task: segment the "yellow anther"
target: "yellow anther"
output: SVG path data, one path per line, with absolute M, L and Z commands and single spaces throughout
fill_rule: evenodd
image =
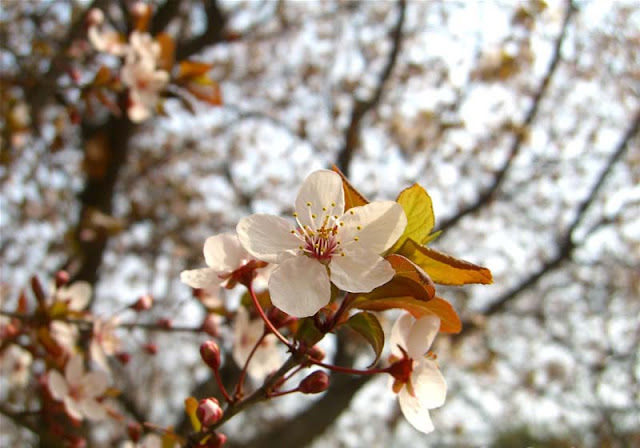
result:
M 312 204 L 311 202 L 307 202 L 306 205 L 310 207 Z
M 297 218 L 298 217 L 298 213 L 296 212 L 295 212 L 292 214 L 294 215 L 292 216 Z
M 356 236 L 354 239 L 355 241 L 359 241 L 359 237 Z
M 295 234 L 295 230 L 291 230 L 291 232 L 290 230 L 291 234 Z
M 322 208 L 323 211 L 327 211 L 327 208 L 325 207 Z
M 335 201 L 334 203 L 333 201 L 331 204 L 332 207 L 335 207 L 336 205 Z
M 339 254 L 343 257 L 346 255 L 343 253 Z
M 353 212 L 355 211 L 350 210 L 349 213 L 352 215 L 356 214 Z
M 338 218 L 338 216 L 337 215 L 332 216 L 335 217 L 333 218 L 337 220 Z
M 314 220 L 317 216 L 316 214 L 315 214 L 313 214 L 311 215 Z
M 360 230 L 363 228 L 360 226 L 355 227 L 358 229 L 356 230 Z

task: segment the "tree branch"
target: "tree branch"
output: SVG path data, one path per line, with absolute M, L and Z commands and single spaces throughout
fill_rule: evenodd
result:
M 397 61 L 402 41 L 402 30 L 404 22 L 406 9 L 406 0 L 398 0 L 398 19 L 392 33 L 392 48 L 389 54 L 387 62 L 381 74 L 376 90 L 373 95 L 369 100 L 363 102 L 357 101 L 353 108 L 349 125 L 346 131 L 344 144 L 338 154 L 336 163 L 340 170 L 348 177 L 352 158 L 355 151 L 359 143 L 360 128 L 362 120 L 367 113 L 377 105 L 381 98 L 384 86 L 389 78 Z
M 497 173 L 492 184 L 483 192 L 479 195 L 475 202 L 458 211 L 455 215 L 447 219 L 440 224 L 439 230 L 445 232 L 450 228 L 456 225 L 462 218 L 479 210 L 491 201 L 502 185 L 513 162 L 518 155 L 521 149 L 527 135 L 526 131 L 535 119 L 537 115 L 541 101 L 546 94 L 551 81 L 555 73 L 561 58 L 561 49 L 566 36 L 569 24 L 575 10 L 571 0 L 566 0 L 565 10 L 565 14 L 561 30 L 555 42 L 554 49 L 548 69 L 533 97 L 531 105 L 525 116 L 523 123 L 516 131 L 507 157 L 504 163 Z

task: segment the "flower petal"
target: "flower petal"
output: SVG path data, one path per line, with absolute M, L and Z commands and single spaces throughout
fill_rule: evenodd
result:
M 78 403 L 78 406 L 81 410 L 82 414 L 88 418 L 88 419 L 96 421 L 106 419 L 107 415 L 106 409 L 99 403 L 93 399 L 84 399 Z
M 83 359 L 81 355 L 74 355 L 67 363 L 65 367 L 65 376 L 66 380 L 69 385 L 74 386 L 80 384 L 84 375 L 84 368 Z
M 276 216 L 264 214 L 255 214 L 241 219 L 236 228 L 239 240 L 246 250 L 252 255 L 258 259 L 268 262 L 278 262 L 289 251 L 298 249 L 301 244 L 301 240 L 291 233 L 294 228 L 293 224 L 283 218 Z
M 410 357 L 414 359 L 420 359 L 430 348 L 440 328 L 440 319 L 434 315 L 426 315 L 417 320 L 413 324 L 406 340 L 406 349 Z
M 69 393 L 68 385 L 65 379 L 58 371 L 53 370 L 48 373 L 48 382 L 49 390 L 51 394 L 55 400 L 60 401 Z
M 68 415 L 77 420 L 83 420 L 83 414 L 82 409 L 77 401 L 75 401 L 71 396 L 67 395 L 64 398 L 64 404 Z
M 320 309 L 329 303 L 331 292 L 329 277 L 325 266 L 314 259 L 304 256 L 288 258 L 276 268 L 271 275 L 268 286 L 272 302 L 277 307 L 289 315 L 297 317 L 305 317 L 313 315 Z
M 325 216 L 341 216 L 344 212 L 344 194 L 341 177 L 336 173 L 328 170 L 320 170 L 312 173 L 305 179 L 298 193 L 295 203 L 295 209 L 298 214 L 298 218 L 301 224 L 310 226 L 314 229 L 321 227 Z M 316 215 L 314 219 L 312 215 Z
M 232 233 L 226 233 L 207 238 L 204 245 L 204 256 L 207 265 L 214 270 L 220 272 L 232 272 L 240 267 L 244 260 L 249 259 L 249 254 L 242 246 L 236 235 Z
M 343 224 L 337 237 L 342 241 L 342 248 L 346 251 L 355 246 L 365 248 L 369 251 L 379 254 L 391 247 L 403 233 L 407 223 L 407 219 L 404 211 L 398 203 L 391 201 L 379 201 L 349 209 L 340 220 Z
M 78 281 L 67 287 L 61 287 L 58 292 L 57 297 L 61 300 L 68 300 L 69 302 L 68 306 L 70 310 L 79 311 L 84 310 L 89 303 L 92 293 L 92 287 L 87 281 Z
M 372 252 L 366 251 L 357 251 L 348 253 L 344 256 L 337 255 L 333 257 L 330 264 L 331 275 L 331 281 L 342 290 L 350 292 L 369 292 L 392 279 L 395 274 L 394 270 L 388 262 L 378 255 Z
M 398 345 L 407 351 L 407 341 L 413 324 L 415 320 L 410 313 L 403 313 L 395 322 L 392 328 L 390 338 L 390 345 L 391 353 L 396 356 L 401 358 L 403 354 Z
M 431 409 L 442 406 L 445 402 L 447 390 L 447 385 L 445 380 L 437 365 L 433 361 L 426 359 L 421 359 L 418 363 L 414 365 L 414 369 L 411 376 L 411 380 L 416 397 L 418 398 L 421 406 Z
M 405 386 L 398 395 L 398 399 L 402 413 L 410 424 L 416 429 L 426 434 L 433 431 L 434 427 L 430 417 L 428 408 L 422 405 L 420 399 L 409 394 Z
M 103 371 L 97 370 L 84 375 L 81 382 L 81 386 L 85 397 L 90 398 L 97 397 L 103 394 L 106 390 L 108 386 L 109 382 L 109 378 L 107 374 Z
M 225 279 L 220 278 L 219 273 L 213 269 L 209 268 L 204 268 L 200 269 L 181 271 L 180 278 L 182 282 L 193 288 L 208 289 L 218 287 Z

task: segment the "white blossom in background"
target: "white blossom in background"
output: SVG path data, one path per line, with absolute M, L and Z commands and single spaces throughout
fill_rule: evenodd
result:
M 120 71 L 120 77 L 123 85 L 129 88 L 127 112 L 129 118 L 134 122 L 142 122 L 151 116 L 152 110 L 158 103 L 159 95 L 169 81 L 169 73 L 156 67 L 161 51 L 160 45 L 147 33 L 133 31 L 129 38 L 129 45 L 125 53 L 125 62 Z
M 264 334 L 264 322 L 260 318 L 251 320 L 248 311 L 242 306 L 238 308 L 234 323 L 233 336 L 233 346 L 232 355 L 234 360 L 238 366 L 243 367 L 247 360 L 252 350 L 256 344 Z M 247 371 L 251 377 L 257 381 L 263 380 L 266 376 L 279 368 L 283 363 L 285 354 L 278 342 L 277 337 L 273 334 L 269 332 L 261 341 L 249 364 Z
M 208 295 L 212 296 L 211 303 L 215 305 L 219 303 L 215 298 L 220 287 L 225 287 L 234 272 L 242 268 L 252 261 L 257 261 L 243 247 L 235 234 L 227 233 L 209 237 L 205 242 L 203 251 L 207 268 L 182 271 L 181 276 L 181 281 L 189 286 L 206 290 Z M 270 269 L 260 267 L 257 271 L 258 275 L 255 280 L 259 282 L 264 282 L 264 278 L 269 275 Z
M 10 344 L 7 348 L 0 353 L 0 376 L 6 378 L 10 388 L 18 387 L 21 388 L 28 384 L 30 376 L 30 368 L 33 360 L 33 356 L 30 352 L 15 344 Z
M 92 420 L 101 420 L 107 416 L 106 410 L 96 399 L 104 393 L 108 386 L 108 375 L 102 371 L 85 372 L 82 355 L 73 355 L 66 364 L 64 376 L 54 369 L 48 373 L 48 386 L 51 394 L 55 400 L 64 402 L 66 412 L 73 418 L 79 420 L 86 418 Z
M 87 15 L 87 22 L 89 26 L 87 33 L 88 40 L 97 51 L 117 56 L 124 56 L 127 46 L 122 40 L 120 36 L 116 31 L 109 29 L 105 29 L 104 23 L 105 21 L 104 13 L 100 9 L 92 8 Z
M 428 410 L 442 406 L 446 400 L 447 385 L 436 363 L 430 359 L 426 355 L 440 327 L 440 319 L 432 315 L 425 316 L 417 320 L 407 312 L 397 320 L 392 328 L 390 340 L 392 358 L 401 359 L 406 355 L 412 360 L 412 369 L 409 377 L 405 383 L 399 383 L 397 378 L 393 385 L 394 392 L 398 393 L 398 399 L 402 412 L 410 424 L 418 430 L 424 433 L 432 432 L 434 428 Z
M 89 304 L 93 290 L 90 284 L 85 281 L 78 281 L 66 286 L 62 286 L 54 289 L 53 298 L 54 301 L 64 302 L 67 304 L 67 308 L 72 311 L 83 311 Z
M 310 174 L 300 188 L 295 204 L 295 224 L 281 217 L 264 214 L 255 214 L 240 220 L 237 226 L 238 238 L 249 253 L 258 259 L 278 265 L 271 274 L 268 286 L 273 304 L 286 313 L 296 317 L 310 316 L 329 303 L 331 281 L 342 290 L 350 292 L 368 292 L 390 280 L 396 274 L 391 265 L 379 255 L 392 246 L 404 231 L 407 221 L 403 208 L 394 201 L 381 201 L 345 210 L 344 194 L 341 177 L 333 171 L 321 170 Z
M 109 319 L 98 319 L 93 322 L 93 332 L 89 348 L 89 352 L 92 360 L 105 370 L 109 372 L 110 370 L 107 358 L 114 355 L 121 349 L 122 343 L 115 333 L 117 326 L 118 328 L 119 320 L 116 316 Z

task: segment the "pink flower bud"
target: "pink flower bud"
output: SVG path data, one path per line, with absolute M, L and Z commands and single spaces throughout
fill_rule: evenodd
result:
M 153 355 L 157 354 L 158 349 L 156 344 L 152 343 L 148 343 L 143 346 L 144 349 L 148 354 Z
M 139 423 L 135 422 L 130 422 L 127 426 L 127 430 L 130 440 L 136 443 L 140 440 L 142 433 L 142 427 Z
M 223 411 L 218 402 L 215 398 L 205 398 L 199 402 L 198 407 L 196 411 L 196 415 L 201 423 L 204 427 L 208 427 L 216 423 L 221 419 L 223 415 Z
M 124 365 L 128 364 L 129 363 L 131 359 L 131 355 L 129 353 L 125 352 L 120 352 L 115 355 L 118 360 Z
M 154 299 L 149 293 L 144 295 L 140 296 L 134 304 L 129 307 L 138 312 L 143 311 L 150 309 L 153 305 Z
M 173 327 L 173 323 L 171 319 L 165 318 L 161 318 L 156 321 L 158 326 L 163 327 L 167 329 L 171 329 Z
M 210 340 L 201 344 L 200 349 L 200 353 L 203 360 L 211 369 L 215 370 L 219 369 L 221 363 L 220 354 L 220 350 L 218 345 L 214 340 Z
M 208 314 L 203 321 L 201 327 L 202 330 L 212 337 L 217 337 L 219 334 L 219 327 L 218 322 L 219 316 L 214 314 Z
M 56 273 L 55 278 L 56 287 L 60 287 L 64 286 L 69 283 L 70 279 L 70 276 L 68 272 L 61 270 Z
M 104 21 L 104 14 L 102 10 L 96 8 L 92 8 L 88 13 L 86 17 L 87 23 L 90 26 L 97 26 L 101 25 Z
M 326 356 L 326 354 L 324 350 L 317 346 L 312 346 L 307 352 L 308 355 L 315 360 L 320 361 L 322 361 Z
M 316 370 L 302 380 L 298 388 L 300 392 L 307 394 L 313 394 L 322 392 L 328 388 L 330 384 L 330 380 L 329 375 L 325 372 L 321 370 Z

